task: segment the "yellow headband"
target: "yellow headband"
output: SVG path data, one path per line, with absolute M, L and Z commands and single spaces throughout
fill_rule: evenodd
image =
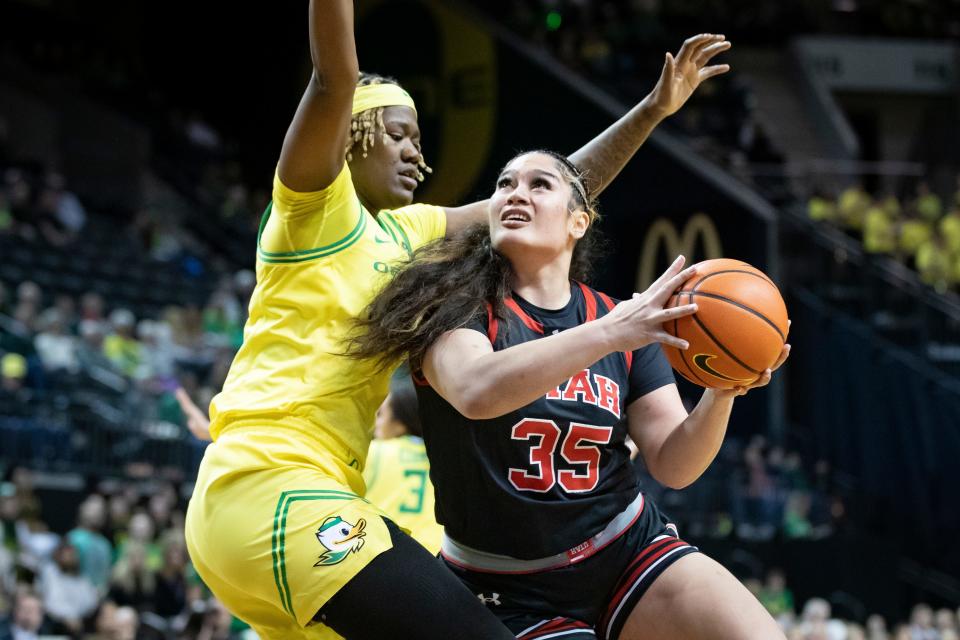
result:
M 352 111 L 352 115 L 374 108 L 394 106 L 406 106 L 416 111 L 414 101 L 406 91 L 396 85 L 388 83 L 360 86 L 355 89 Z

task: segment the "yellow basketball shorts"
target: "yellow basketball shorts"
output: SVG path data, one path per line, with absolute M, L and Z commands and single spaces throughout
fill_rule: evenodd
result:
M 245 427 L 226 430 L 205 452 L 186 517 L 186 538 L 190 556 L 200 577 L 232 613 L 252 626 L 261 638 L 338 638 L 330 629 L 312 620 L 319 609 L 375 557 L 393 547 L 380 510 L 362 499 L 363 483 L 360 473 L 349 465 L 352 458 L 344 448 L 339 452 L 291 429 Z

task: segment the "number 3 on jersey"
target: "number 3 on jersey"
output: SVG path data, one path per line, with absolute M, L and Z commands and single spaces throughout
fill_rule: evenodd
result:
M 560 447 L 560 455 L 570 465 L 586 465 L 579 470 L 569 469 L 556 470 L 554 458 L 561 433 L 559 426 L 552 420 L 527 418 L 514 425 L 511 432 L 511 439 L 521 441 L 539 439 L 531 445 L 529 454 L 530 462 L 536 469 L 533 473 L 525 469 L 509 468 L 509 481 L 517 490 L 543 493 L 549 491 L 558 483 L 568 493 L 589 492 L 597 486 L 599 479 L 600 445 L 608 444 L 614 428 L 570 423 L 570 428 Z

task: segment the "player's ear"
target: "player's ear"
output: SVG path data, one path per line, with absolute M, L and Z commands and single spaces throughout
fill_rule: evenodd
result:
M 589 213 L 581 209 L 578 209 L 571 212 L 569 224 L 569 229 L 570 233 L 575 239 L 579 240 L 585 235 L 590 223 L 590 217 Z

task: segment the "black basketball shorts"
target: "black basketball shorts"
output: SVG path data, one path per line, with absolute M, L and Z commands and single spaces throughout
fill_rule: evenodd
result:
M 636 520 L 617 537 L 585 559 L 562 567 L 543 571 L 524 571 L 522 560 L 514 571 L 475 570 L 445 559 L 446 564 L 517 637 L 526 640 L 556 638 L 567 640 L 594 638 L 616 640 L 633 608 L 656 578 L 675 561 L 698 550 L 679 538 L 675 526 L 668 522 L 652 502 L 646 502 Z

